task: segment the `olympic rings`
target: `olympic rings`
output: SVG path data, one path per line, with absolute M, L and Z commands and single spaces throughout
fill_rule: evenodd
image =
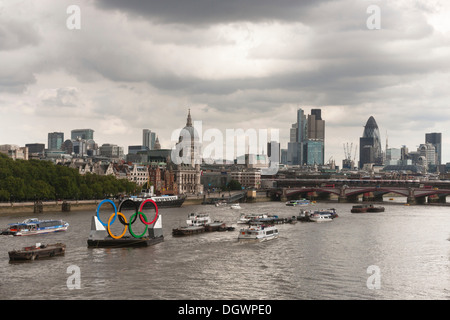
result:
M 114 239 L 119 239 L 123 237 L 128 229 L 131 235 L 135 238 L 141 238 L 145 235 L 148 230 L 148 226 L 156 222 L 158 218 L 158 208 L 156 203 L 152 199 L 148 199 L 141 203 L 139 209 L 137 208 L 137 204 L 130 200 L 126 200 L 119 205 L 119 209 L 122 209 L 122 204 L 126 201 L 130 201 L 134 204 L 135 212 L 131 216 L 128 222 L 125 216 L 120 212 L 118 212 L 117 208 L 113 201 L 108 199 L 105 199 L 98 205 L 97 210 L 97 217 L 100 222 L 103 226 L 107 227 L 107 231 L 110 236 Z M 99 216 L 99 212 L 100 208 L 105 202 L 109 202 L 113 205 L 114 211 L 109 218 L 107 224 L 102 221 Z M 142 211 L 145 203 L 150 202 L 154 205 L 156 212 L 154 219 L 149 223 L 146 216 Z M 137 236 L 133 231 L 131 225 L 135 222 L 138 215 L 141 221 L 145 225 L 145 229 L 143 233 Z M 124 229 L 122 233 L 118 236 L 114 235 L 111 231 L 110 227 L 115 221 L 117 217 L 120 223 L 124 225 Z
M 109 224 L 110 223 L 106 224 L 100 219 L 99 214 L 99 210 L 103 203 L 108 202 L 112 204 L 115 212 L 115 216 L 112 222 L 113 224 L 117 216 L 118 215 L 116 206 L 113 201 L 109 199 L 104 199 L 106 200 L 101 201 L 97 208 L 97 217 L 101 224 L 105 227 L 107 227 Z
M 125 227 L 123 233 L 119 236 L 117 236 L 113 235 L 110 229 L 111 220 L 115 213 L 112 213 L 108 221 L 108 225 L 107 227 L 108 233 L 112 238 L 117 239 L 118 239 L 122 238 L 125 234 L 127 230 L 128 226 L 126 224 Z M 125 224 L 126 222 L 126 218 L 121 212 L 117 212 L 117 215 L 123 217 L 123 219 L 125 220 Z M 131 224 L 130 225 L 131 227 Z
M 140 235 L 135 235 L 131 227 L 131 222 L 129 225 L 129 230 L 131 235 L 136 238 L 140 238 L 144 236 L 148 229 L 148 224 L 145 223 L 145 228 L 144 232 Z M 147 220 L 145 214 L 139 211 L 139 214 L 141 220 L 142 222 L 142 215 L 144 218 L 146 222 Z M 136 211 L 130 218 L 130 223 L 132 217 L 137 215 L 138 214 Z
M 142 202 L 140 207 L 139 210 L 140 214 L 142 212 L 144 204 L 148 202 L 154 203 L 153 204 L 155 208 L 156 212 L 154 219 L 149 223 L 148 224 L 146 218 L 144 223 L 144 220 L 142 219 L 142 215 L 139 216 L 142 223 L 143 222 L 145 225 L 149 225 L 154 224 L 158 217 L 158 208 L 156 203 L 152 199 L 148 199 Z

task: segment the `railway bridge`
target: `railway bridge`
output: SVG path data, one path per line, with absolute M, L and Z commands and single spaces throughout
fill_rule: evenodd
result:
M 268 195 L 272 200 L 279 201 L 286 201 L 294 199 L 306 198 L 312 200 L 328 199 L 333 195 L 337 196 L 339 202 L 357 202 L 362 195 L 362 201 L 383 201 L 383 195 L 390 194 L 394 194 L 406 197 L 408 204 L 443 203 L 446 203 L 446 198 L 450 193 L 450 188 L 443 189 L 420 187 L 373 186 L 359 186 L 337 185 L 323 186 L 286 187 L 273 188 L 268 191 Z

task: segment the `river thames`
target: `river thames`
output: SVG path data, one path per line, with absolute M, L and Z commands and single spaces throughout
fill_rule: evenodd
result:
M 229 206 L 221 207 L 196 205 L 158 210 L 163 218 L 164 242 L 151 247 L 112 249 L 87 248 L 87 240 L 94 211 L 80 211 L 5 215 L 0 218 L 0 227 L 32 217 L 47 219 L 59 218 L 69 222 L 70 226 L 67 232 L 23 237 L 1 236 L 2 248 L 0 255 L 0 299 L 62 300 L 81 299 L 196 300 L 329 300 L 333 299 L 356 300 L 421 300 L 425 299 L 446 300 L 450 298 L 450 208 L 445 206 L 411 206 L 385 203 L 385 213 L 350 214 L 351 203 L 319 203 L 307 207 L 317 209 L 336 208 L 340 217 L 326 223 L 303 223 L 279 225 L 280 238 L 271 241 L 247 244 L 237 243 L 239 227 L 236 223 L 241 213 L 264 213 L 287 217 L 298 215 L 300 207 L 288 207 L 282 202 L 261 202 L 252 204 L 243 203 L 240 210 L 232 210 Z M 185 224 L 186 217 L 190 212 L 209 213 L 213 220 L 221 220 L 236 227 L 235 231 L 205 233 L 187 237 L 172 237 L 171 230 Z M 68 246 L 64 256 L 24 263 L 9 263 L 8 251 L 37 243 L 63 242 Z M 79 272 L 79 288 L 69 281 L 75 269 Z M 107 221 L 108 214 L 101 212 L 102 220 Z

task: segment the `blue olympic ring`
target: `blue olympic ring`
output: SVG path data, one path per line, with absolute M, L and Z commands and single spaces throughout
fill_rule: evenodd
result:
M 105 223 L 100 219 L 99 214 L 99 210 L 103 203 L 108 202 L 112 204 L 114 209 L 115 214 L 114 218 L 111 223 L 115 223 L 114 222 L 118 215 L 118 211 L 116 206 L 114 202 L 113 201 L 109 199 L 104 199 L 106 200 L 101 201 L 97 208 L 97 217 L 101 224 L 105 227 L 109 226 L 107 225 L 109 224 Z

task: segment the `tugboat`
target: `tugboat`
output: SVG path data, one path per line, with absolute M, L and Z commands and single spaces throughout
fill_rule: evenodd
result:
M 56 256 L 64 255 L 65 253 L 66 245 L 62 243 L 58 243 L 46 245 L 37 242 L 35 246 L 24 247 L 20 250 L 8 251 L 10 261 L 30 261 L 43 258 L 48 258 Z

